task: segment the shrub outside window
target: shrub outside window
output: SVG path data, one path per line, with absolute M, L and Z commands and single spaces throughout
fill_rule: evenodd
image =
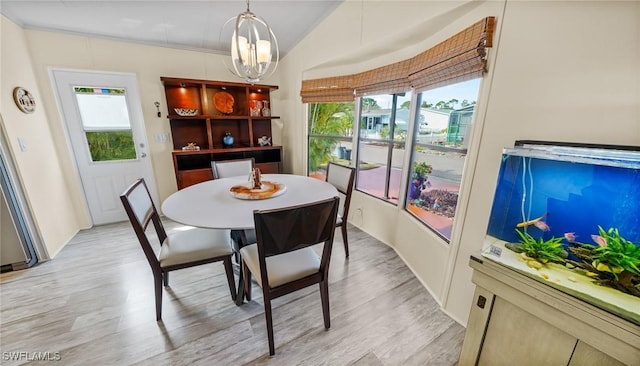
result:
M 326 175 L 326 168 L 329 161 L 348 166 L 351 166 L 353 124 L 355 119 L 354 114 L 354 102 L 348 103 L 309 103 L 309 116 L 308 161 L 308 175 L 320 179 L 324 180 Z
M 480 79 L 476 79 L 465 82 L 451 85 L 423 92 L 416 97 L 420 107 L 419 117 L 415 124 L 411 160 L 411 169 L 407 189 L 406 209 L 447 241 L 451 240 L 451 234 L 457 206 L 463 169 L 466 158 Z

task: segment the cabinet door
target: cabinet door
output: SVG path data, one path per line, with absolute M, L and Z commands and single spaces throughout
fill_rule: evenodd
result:
M 568 366 L 600 366 L 604 365 L 611 366 L 624 366 L 625 364 L 592 347 L 581 341 L 579 341 Z
M 281 173 L 280 164 L 281 163 L 276 162 L 274 163 L 262 163 L 256 164 L 256 167 L 259 168 L 262 174 L 276 174 Z
M 178 189 L 180 189 L 202 182 L 213 179 L 213 174 L 211 168 L 207 168 L 203 169 L 197 169 L 181 171 L 178 171 Z
M 497 297 L 494 302 L 490 320 L 487 330 L 479 359 L 478 365 L 492 366 L 497 365 L 518 365 L 522 366 L 529 365 L 535 366 L 544 365 L 568 365 L 572 355 L 577 339 L 506 301 Z

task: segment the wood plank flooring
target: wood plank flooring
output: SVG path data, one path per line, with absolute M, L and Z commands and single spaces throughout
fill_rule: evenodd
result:
M 0 364 L 5 365 L 32 364 L 52 364 L 48 361 L 33 361 L 39 357 L 59 358 L 63 365 L 340 365 L 366 366 L 387 365 L 456 365 L 464 336 L 464 328 L 445 315 L 392 249 L 354 227 L 349 227 L 351 259 L 345 261 L 341 235 L 337 230 L 330 269 L 331 330 L 324 330 L 318 286 L 314 286 L 274 300 L 273 313 L 276 355 L 269 358 L 261 291 L 254 282 L 253 300 L 237 307 L 230 297 L 222 263 L 217 263 L 171 272 L 170 283 L 163 296 L 163 322 L 156 322 L 151 271 L 130 225 L 126 222 L 98 227 L 80 232 L 55 259 L 26 270 L 0 274 Z M 167 221 L 166 231 L 180 230 L 183 226 Z

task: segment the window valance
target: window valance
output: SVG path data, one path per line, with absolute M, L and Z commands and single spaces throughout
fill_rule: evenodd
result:
M 323 102 L 348 102 L 354 100 L 354 93 L 352 77 L 350 76 L 340 76 L 338 77 L 331 77 L 318 79 L 306 80 L 302 80 L 301 96 L 304 103 Z
M 356 74 L 308 80 L 303 80 L 300 94 L 304 103 L 321 102 L 337 102 L 352 101 L 357 96 L 376 94 L 390 94 L 405 91 L 412 88 L 417 91 L 421 91 L 480 77 L 486 70 L 486 48 L 492 47 L 492 41 L 495 28 L 495 17 L 487 17 L 431 48 L 409 59 Z

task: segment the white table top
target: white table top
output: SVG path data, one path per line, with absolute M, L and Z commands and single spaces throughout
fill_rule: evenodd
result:
M 207 181 L 185 188 L 174 193 L 163 202 L 161 209 L 165 217 L 182 224 L 199 227 L 222 229 L 250 229 L 254 227 L 253 211 L 287 207 L 314 202 L 338 196 L 338 192 L 334 186 L 328 183 L 317 179 L 304 176 L 284 174 L 264 174 L 261 179 L 286 185 L 286 191 L 278 196 L 260 200 L 245 200 L 233 197 L 230 192 L 230 187 L 247 182 L 247 177 L 234 177 Z

